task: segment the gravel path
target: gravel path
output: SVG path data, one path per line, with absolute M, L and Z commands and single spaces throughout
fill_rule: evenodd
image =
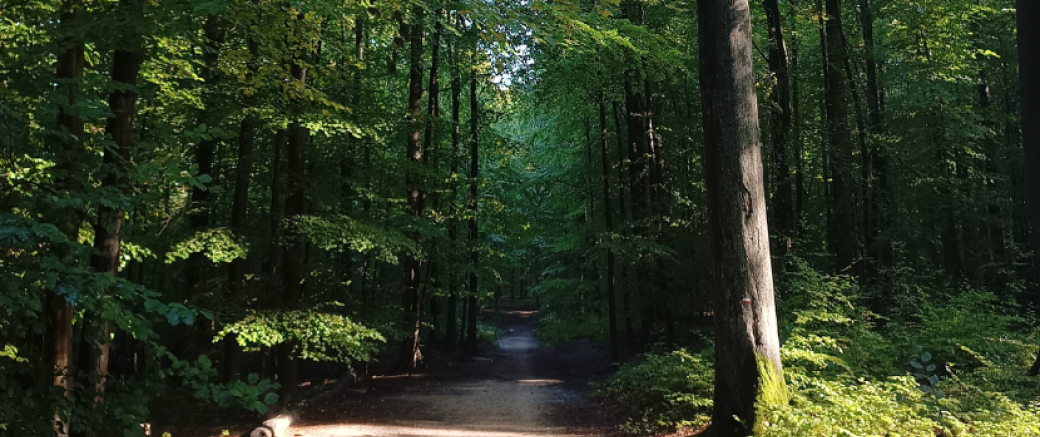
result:
M 583 397 L 587 382 L 603 375 L 608 370 L 609 353 L 604 346 L 587 341 L 577 341 L 555 347 L 543 347 L 533 332 L 538 320 L 533 305 L 502 306 L 499 323 L 507 332 L 495 347 L 485 346 L 481 357 L 469 357 L 427 348 L 424 352 L 429 366 L 425 373 L 412 376 L 377 376 L 348 387 L 327 381 L 324 385 L 319 378 L 306 388 L 310 401 L 296 409 L 300 417 L 283 436 L 329 437 L 372 436 L 424 437 L 428 436 L 485 437 L 610 436 L 616 435 L 616 420 L 597 403 Z M 199 411 L 189 410 L 169 415 L 164 426 L 156 426 L 154 436 L 169 430 L 173 437 L 246 436 L 260 422 L 253 416 L 203 409 Z M 378 367 L 392 367 L 392 357 L 385 357 Z
M 533 330 L 536 317 L 534 312 L 520 308 L 501 312 L 508 333 L 498 342 L 498 348 L 481 358 L 448 360 L 422 377 L 375 377 L 369 386 L 335 397 L 290 429 L 289 435 L 314 437 L 377 436 L 539 437 L 544 436 L 604 436 L 613 434 L 614 427 L 607 425 L 598 407 L 585 400 L 580 389 L 584 384 L 580 376 L 588 376 L 593 368 L 587 361 L 601 361 L 600 368 L 605 368 L 600 349 L 587 345 L 576 346 L 579 350 L 542 348 Z

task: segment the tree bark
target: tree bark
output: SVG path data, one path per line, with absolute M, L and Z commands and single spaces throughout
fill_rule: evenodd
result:
M 854 197 L 855 193 L 852 172 L 852 154 L 851 133 L 848 120 L 847 84 L 843 72 L 845 60 L 847 55 L 842 34 L 841 0 L 826 0 L 826 47 L 828 62 L 826 70 L 826 83 L 827 127 L 830 153 L 831 171 L 831 181 L 830 202 L 834 209 L 832 215 L 832 224 L 828 226 L 828 243 L 834 256 L 834 267 L 836 271 L 841 271 L 851 266 L 855 259 L 858 248 Z
M 893 255 L 887 231 L 890 226 L 890 216 L 891 194 L 888 186 L 889 180 L 888 146 L 879 136 L 886 132 L 882 107 L 882 85 L 880 80 L 873 26 L 874 21 L 871 0 L 862 0 L 860 6 L 860 17 L 865 49 L 867 53 L 865 65 L 866 81 L 866 97 L 870 135 L 873 137 L 872 165 L 875 182 L 872 188 L 872 199 L 874 206 L 874 222 L 868 232 L 874 233 L 875 259 L 880 267 L 891 266 Z
M 84 152 L 84 126 L 80 117 L 69 110 L 78 98 L 80 83 L 84 70 L 85 62 L 82 42 L 68 34 L 63 38 L 69 47 L 57 56 L 56 78 L 70 82 L 59 86 L 59 92 L 67 93 L 68 105 L 60 108 L 57 120 L 58 127 L 63 130 L 59 144 L 58 158 L 55 166 L 56 176 L 59 180 L 59 189 L 71 196 L 79 194 L 83 190 L 82 177 L 85 170 L 82 163 Z M 71 398 L 74 384 L 72 373 L 73 301 L 53 290 L 46 290 L 44 301 L 51 314 L 45 337 L 45 363 L 50 364 L 48 377 L 52 378 L 54 386 L 63 387 L 65 398 Z M 83 220 L 83 211 L 70 207 L 55 207 L 51 214 L 56 225 L 71 241 L 78 241 L 80 226 Z M 78 8 L 73 1 L 62 5 L 61 26 L 74 27 L 77 19 Z M 69 432 L 68 411 L 56 410 L 54 418 L 54 429 L 58 437 L 67 436 Z
M 292 80 L 298 83 L 293 91 L 297 94 L 292 97 L 296 119 L 290 124 L 288 131 L 287 164 L 287 179 L 288 193 L 285 203 L 285 214 L 287 219 L 294 221 L 306 214 L 306 147 L 309 137 L 309 129 L 301 124 L 298 119 L 307 82 L 307 69 L 303 63 L 305 53 L 294 53 L 290 70 Z M 290 223 L 286 233 L 287 247 L 283 255 L 282 285 L 284 290 L 282 310 L 300 309 L 304 301 L 305 255 L 306 240 L 298 232 L 296 223 Z M 298 361 L 295 356 L 295 341 L 289 341 L 278 346 L 278 380 L 281 385 L 279 400 L 284 405 L 291 403 L 294 399 L 299 380 L 298 369 Z M 303 20 L 305 15 L 300 14 L 298 20 Z
M 451 139 L 452 156 L 450 172 L 452 182 L 448 229 L 448 234 L 453 248 L 457 247 L 458 222 L 457 215 L 458 185 L 455 181 L 455 176 L 458 172 L 460 153 L 461 132 L 460 125 L 462 81 L 454 51 L 449 44 L 450 69 L 451 115 L 452 124 Z M 446 343 L 444 347 L 448 350 L 454 349 L 457 339 L 457 317 L 458 293 L 454 274 L 450 283 L 447 312 Z
M 469 290 L 469 308 L 465 349 L 466 354 L 474 355 L 478 354 L 477 343 L 477 318 L 479 311 L 478 290 L 479 250 L 477 246 L 479 241 L 479 232 L 477 220 L 477 214 L 479 209 L 478 186 L 478 178 L 480 177 L 479 160 L 479 104 L 477 91 L 478 79 L 478 71 L 474 68 L 471 73 L 470 86 L 470 122 L 471 133 L 469 202 L 470 206 L 469 231 L 470 259 Z M 474 66 L 476 59 L 476 46 L 474 49 Z
M 614 223 L 612 206 L 609 153 L 610 150 L 606 120 L 606 106 L 604 94 L 601 89 L 598 105 L 599 113 L 599 122 L 601 146 L 600 151 L 602 170 L 602 182 L 604 212 L 606 231 L 609 235 L 614 233 Z M 611 358 L 613 362 L 619 361 L 619 349 L 615 284 L 615 255 L 613 249 L 607 248 L 606 271 L 609 333 L 611 349 Z
M 247 113 L 240 124 L 239 143 L 230 228 L 241 239 L 245 230 L 249 205 L 249 188 L 252 169 L 252 158 L 258 121 L 253 113 Z M 224 339 L 223 377 L 226 382 L 239 379 L 240 373 L 242 350 L 237 341 L 237 335 L 231 334 Z M 229 266 L 228 273 L 229 289 L 228 302 L 242 302 L 245 297 L 242 292 L 246 268 L 246 259 L 236 258 Z M 251 55 L 249 77 L 254 76 L 259 46 L 257 42 L 251 39 L 247 43 Z M 246 100 L 252 106 L 256 100 L 251 98 Z
M 215 15 L 207 15 L 203 29 L 205 37 L 211 46 L 202 53 L 203 64 L 200 74 L 204 82 L 203 86 L 202 101 L 205 106 L 197 123 L 212 126 L 220 123 L 214 120 L 217 116 L 216 106 L 218 98 L 216 88 L 220 81 L 218 60 L 224 36 Z M 209 187 L 193 187 L 191 194 L 192 210 L 189 216 L 189 224 L 193 232 L 204 232 L 210 225 L 210 211 L 213 207 L 213 192 L 211 188 L 216 183 L 211 183 Z M 195 159 L 200 175 L 208 175 L 215 182 L 214 164 L 217 139 L 212 137 L 208 139 L 200 139 L 195 148 Z M 201 280 L 201 275 L 208 261 L 200 250 L 189 254 L 186 280 L 189 288 L 195 287 Z
M 802 139 L 802 126 L 800 94 L 800 73 L 798 60 L 799 43 L 797 25 L 793 30 L 791 57 L 791 71 L 790 80 L 792 91 L 792 138 L 794 147 L 793 154 L 795 158 L 794 165 L 794 199 L 795 203 L 793 215 L 792 232 L 799 237 L 802 232 L 802 219 L 806 201 L 804 143 Z
M 766 13 L 769 39 L 768 64 L 775 83 L 770 96 L 772 110 L 769 112 L 773 158 L 773 171 L 775 196 L 772 203 L 773 210 L 772 215 L 774 226 L 773 231 L 782 238 L 791 236 L 795 221 L 793 205 L 788 150 L 792 124 L 792 101 L 790 87 L 789 61 L 782 16 L 778 0 L 764 0 L 763 5 Z
M 109 109 L 114 115 L 107 120 L 106 131 L 111 137 L 115 147 L 106 147 L 103 156 L 103 163 L 107 172 L 101 182 L 103 187 L 112 188 L 124 194 L 129 192 L 129 171 L 133 138 L 133 120 L 135 113 L 136 93 L 134 89 L 143 55 L 139 50 L 140 40 L 139 35 L 129 35 L 125 43 L 133 49 L 121 49 L 114 52 L 111 74 L 112 80 L 126 86 L 123 90 L 113 91 L 109 97 Z M 103 205 L 99 206 L 93 246 L 94 252 L 90 261 L 95 271 L 107 273 L 114 277 L 118 275 L 120 263 L 120 233 L 125 217 L 125 211 Z M 102 321 L 96 336 L 90 341 L 92 372 L 96 379 L 95 398 L 101 401 L 108 372 L 110 349 L 108 341 L 109 327 Z M 120 13 L 127 14 L 126 20 L 136 19 L 142 4 L 137 0 L 121 0 L 119 5 Z
M 742 436 L 758 430 L 757 410 L 787 403 L 788 397 L 781 366 L 773 290 L 759 133 L 749 5 L 746 0 L 698 0 L 701 83 L 704 128 L 705 132 L 711 278 L 714 293 L 716 345 L 714 401 L 712 427 L 715 436 Z
M 423 67 L 422 63 L 423 45 L 423 24 L 424 8 L 416 7 L 413 12 L 415 20 L 410 27 L 410 56 L 408 110 L 409 135 L 407 141 L 407 159 L 413 165 L 418 166 L 425 162 L 422 140 L 422 93 Z M 404 261 L 405 279 L 405 287 L 402 298 L 404 328 L 409 331 L 409 337 L 403 343 L 397 367 L 406 371 L 410 374 L 418 367 L 422 359 L 420 350 L 421 304 L 422 262 L 414 255 L 409 255 Z M 417 218 L 422 217 L 425 209 L 425 194 L 423 186 L 423 176 L 413 170 L 406 175 L 407 199 L 411 214 Z M 418 243 L 422 239 L 418 230 L 413 230 L 410 237 Z

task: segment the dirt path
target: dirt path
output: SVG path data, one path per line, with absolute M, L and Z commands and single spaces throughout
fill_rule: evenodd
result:
M 497 350 L 485 351 L 484 356 L 473 359 L 446 356 L 430 357 L 434 365 L 427 375 L 410 377 L 375 377 L 366 385 L 331 397 L 321 404 L 308 407 L 309 412 L 287 434 L 312 437 L 371 436 L 449 436 L 468 437 L 603 436 L 612 435 L 615 428 L 595 404 L 584 399 L 581 389 L 586 379 L 607 366 L 602 349 L 587 343 L 575 343 L 563 348 L 542 348 L 534 334 L 535 312 L 522 307 L 502 311 L 503 325 L 508 332 L 498 343 Z

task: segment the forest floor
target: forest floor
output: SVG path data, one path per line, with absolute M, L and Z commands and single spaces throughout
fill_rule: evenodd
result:
M 542 347 L 534 332 L 537 322 L 537 312 L 532 304 L 520 302 L 501 306 L 498 325 L 507 332 L 494 346 L 484 345 L 481 356 L 472 357 L 429 350 L 425 351 L 428 367 L 423 374 L 374 376 L 349 386 L 312 391 L 316 395 L 299 410 L 299 418 L 285 435 L 310 437 L 383 436 L 533 437 L 540 436 L 611 436 L 617 434 L 617 420 L 608 412 L 608 408 L 584 396 L 589 382 L 604 376 L 609 370 L 609 353 L 603 345 L 581 340 L 551 347 Z M 238 424 L 224 423 L 169 430 L 173 437 L 218 436 L 227 428 L 233 437 L 248 432 L 251 424 L 247 422 Z

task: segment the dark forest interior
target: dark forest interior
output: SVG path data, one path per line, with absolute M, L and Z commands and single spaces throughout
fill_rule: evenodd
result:
M 177 404 L 196 412 L 260 422 L 315 401 L 316 381 L 442 374 L 449 360 L 529 360 L 508 347 L 601 351 L 603 362 L 583 362 L 581 392 L 615 413 L 619 433 L 720 436 L 1040 436 L 1040 337 L 1040 153 L 1040 2 L 1033 0 L 384 0 L 40 0 L 0 4 L 0 436 L 142 436 Z M 495 364 L 521 380 L 555 372 L 536 357 L 531 371 Z M 504 396 L 523 391 L 497 384 Z

